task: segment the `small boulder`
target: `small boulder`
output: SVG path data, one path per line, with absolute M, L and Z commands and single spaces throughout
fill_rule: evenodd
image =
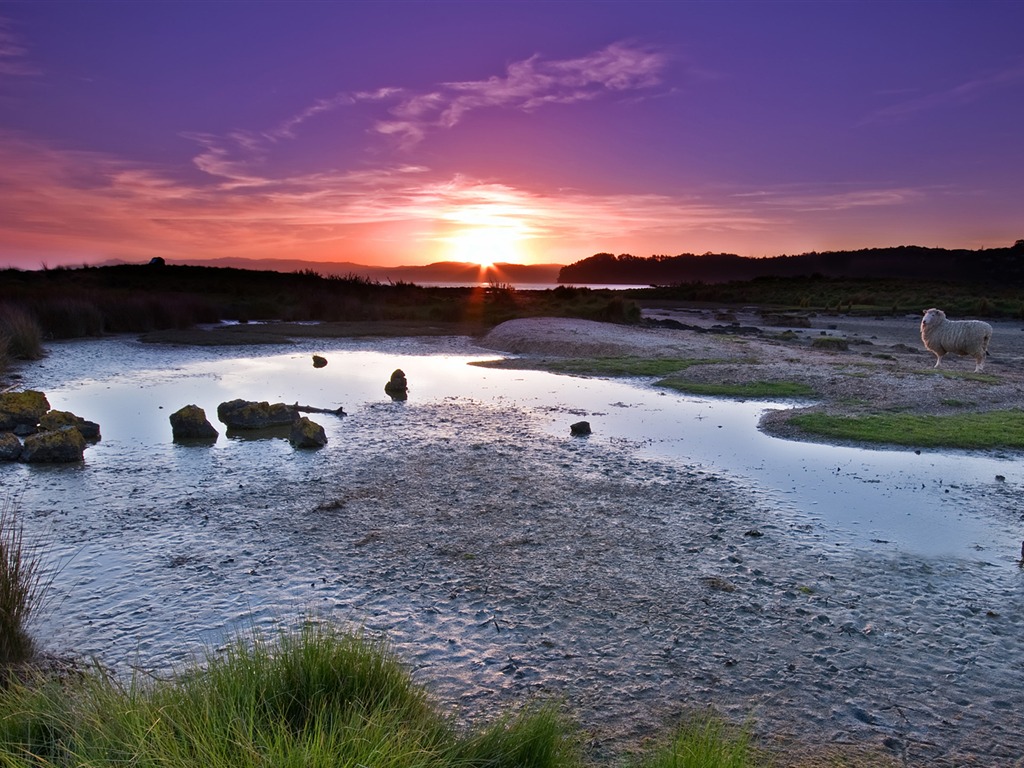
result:
M 173 440 L 216 440 L 219 433 L 207 419 L 204 409 L 191 403 L 183 407 L 169 416 L 172 432 Z
M 585 436 L 590 435 L 592 431 L 590 423 L 587 421 L 581 421 L 575 423 L 570 426 L 571 435 L 576 436 Z
M 20 456 L 22 448 L 21 441 L 12 433 L 8 432 L 0 433 L 0 461 L 17 461 Z
M 384 391 L 394 400 L 406 400 L 408 396 L 408 385 L 406 377 L 404 373 L 401 369 L 396 369 L 392 374 L 390 380 L 385 384 Z
M 324 368 L 327 364 L 327 360 L 323 357 L 319 355 L 313 355 L 312 358 L 314 368 Z
M 29 436 L 25 439 L 19 459 L 23 462 L 32 463 L 66 463 L 82 461 L 86 445 L 86 441 L 76 427 L 64 426 L 54 430 L 40 432 Z
M 21 392 L 8 392 L 0 394 L 0 431 L 6 431 L 26 429 L 30 432 L 34 430 L 40 419 L 51 408 L 43 392 L 31 390 L 26 390 Z
M 100 440 L 100 428 L 98 424 L 66 411 L 50 410 L 40 418 L 39 425 L 42 430 L 55 430 L 65 426 L 69 426 L 77 428 L 87 442 L 95 442 Z
M 301 417 L 292 423 L 289 438 L 290 443 L 296 448 L 302 449 L 324 447 L 327 443 L 327 438 L 323 427 L 306 417 Z
M 295 407 L 282 403 L 270 404 L 266 401 L 256 402 L 238 399 L 222 403 L 217 407 L 218 419 L 231 429 L 264 429 L 273 427 L 290 425 L 299 418 L 298 412 Z

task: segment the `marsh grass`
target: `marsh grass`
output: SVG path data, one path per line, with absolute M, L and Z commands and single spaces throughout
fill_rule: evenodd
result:
M 186 670 L 170 680 L 133 679 L 123 684 L 99 668 L 61 685 L 41 680 L 29 685 L 15 685 L 0 695 L 0 764 L 67 766 L 110 764 L 182 766 L 335 766 L 493 768 L 570 768 L 580 765 L 578 747 L 557 710 L 547 707 L 527 708 L 482 727 L 462 731 L 428 697 L 384 644 L 310 622 L 299 632 L 281 635 L 274 643 L 238 640 L 223 653 L 207 658 L 205 666 Z
M 925 415 L 905 413 L 872 414 L 861 416 L 841 416 L 818 413 L 794 414 L 789 422 L 808 433 L 839 440 L 920 447 L 938 447 L 960 449 L 1024 449 L 1024 409 L 942 415 Z
M 42 330 L 39 324 L 31 314 L 17 306 L 8 305 L 0 307 L 0 350 L 4 351 L 4 356 L 17 359 L 36 360 L 43 357 L 42 336 Z
M 656 386 L 668 388 L 681 392 L 697 395 L 752 399 L 795 398 L 811 398 L 816 395 L 815 390 L 810 386 L 800 382 L 780 381 L 760 381 L 734 384 L 698 382 L 675 378 L 667 378 L 656 382 Z
M 631 768 L 751 768 L 769 765 L 768 756 L 753 748 L 748 730 L 731 728 L 718 718 L 710 715 L 703 715 L 691 718 L 683 723 L 668 742 L 633 763 Z
M 40 606 L 44 598 L 48 584 L 41 567 L 41 560 L 24 539 L 24 529 L 9 498 L 5 498 L 0 513 L 0 665 L 8 666 L 22 662 L 31 657 L 34 651 L 34 644 L 26 626 L 29 618 Z

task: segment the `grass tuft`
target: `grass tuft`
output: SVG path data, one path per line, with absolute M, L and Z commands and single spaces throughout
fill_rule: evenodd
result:
M 33 316 L 19 307 L 11 305 L 0 306 L 0 348 L 4 348 L 5 356 L 17 359 L 36 360 L 43 357 L 42 332 L 40 326 Z
M 5 498 L 0 514 L 0 665 L 7 666 L 25 661 L 34 654 L 34 644 L 26 628 L 27 621 L 43 600 L 47 584 L 42 577 L 40 561 L 28 548 L 24 540 L 24 531 L 9 499 Z
M 840 440 L 907 446 L 965 449 L 992 449 L 997 448 L 1024 449 L 1024 409 L 942 415 L 926 415 L 902 413 L 873 414 L 862 416 L 841 416 L 818 413 L 795 414 L 790 419 L 790 423 L 809 433 Z

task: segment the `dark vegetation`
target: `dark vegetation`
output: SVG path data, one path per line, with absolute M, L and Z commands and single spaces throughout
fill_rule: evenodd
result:
M 0 330 L 7 315 L 30 319 L 38 326 L 43 338 L 78 338 L 113 333 L 182 329 L 223 320 L 246 322 L 259 320 L 443 324 L 458 333 L 478 334 L 510 318 L 535 315 L 570 316 L 617 322 L 638 321 L 639 309 L 616 292 L 564 287 L 541 291 L 516 291 L 512 286 L 499 284 L 478 288 L 423 287 L 410 283 L 382 283 L 358 277 L 325 277 L 311 270 L 289 273 L 209 267 L 157 265 L 119 265 L 36 271 L 6 270 L 0 272 Z M 27 355 L 8 346 L 10 355 L 20 357 Z
M 562 268 L 559 274 L 559 283 L 592 284 L 625 284 L 663 286 L 702 283 L 746 282 L 762 278 L 785 279 L 814 277 L 847 280 L 865 279 L 951 282 L 959 285 L 979 283 L 983 284 L 1024 286 L 1024 240 L 1019 240 L 1011 247 L 976 250 L 929 248 L 917 246 L 905 246 L 758 258 L 747 258 L 732 254 L 683 254 L 675 256 L 657 255 L 647 258 L 624 254 L 600 253 Z

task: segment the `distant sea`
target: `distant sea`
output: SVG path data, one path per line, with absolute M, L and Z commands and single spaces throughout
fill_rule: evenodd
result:
M 629 284 L 573 284 L 551 283 L 521 283 L 500 281 L 496 285 L 505 286 L 510 286 L 516 290 L 528 290 L 537 291 L 550 290 L 560 287 L 586 288 L 594 290 L 621 290 L 643 288 L 649 286 Z M 438 281 L 414 281 L 416 285 L 424 287 L 455 287 L 459 288 L 476 287 L 489 287 L 495 284 L 487 281 L 473 282 Z

